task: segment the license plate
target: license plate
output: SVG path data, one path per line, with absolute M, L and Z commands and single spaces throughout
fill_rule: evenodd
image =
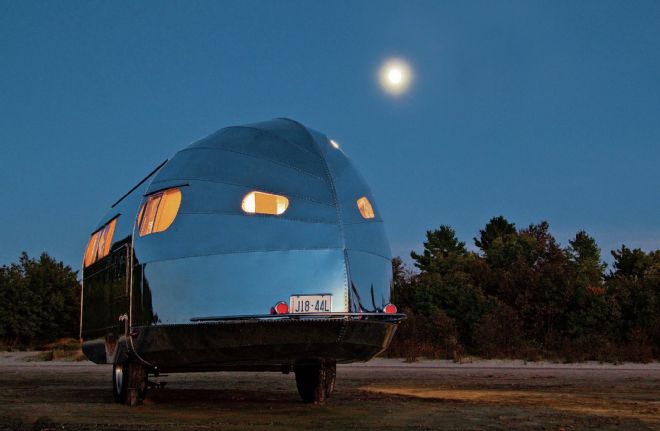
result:
M 318 294 L 314 295 L 290 295 L 290 313 L 326 313 L 331 312 L 332 299 L 332 295 L 328 294 Z

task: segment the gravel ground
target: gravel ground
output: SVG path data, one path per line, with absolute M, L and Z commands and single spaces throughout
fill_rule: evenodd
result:
M 591 363 L 570 364 L 512 361 L 477 361 L 461 364 L 445 361 L 422 361 L 408 365 L 397 360 L 379 359 L 363 364 L 338 366 L 336 391 L 329 402 L 321 406 L 305 405 L 298 399 L 294 376 L 274 373 L 210 373 L 174 374 L 158 379 L 168 383 L 166 388 L 152 391 L 143 405 L 131 408 L 114 404 L 111 393 L 111 368 L 84 362 L 28 362 L 35 352 L 17 353 L 0 353 L 0 429 L 42 429 L 47 424 L 55 424 L 53 429 L 78 430 L 240 430 L 247 429 L 284 430 L 288 429 L 353 430 L 443 429 L 450 430 L 561 430 L 602 429 L 631 430 L 660 429 L 660 363 L 615 365 Z

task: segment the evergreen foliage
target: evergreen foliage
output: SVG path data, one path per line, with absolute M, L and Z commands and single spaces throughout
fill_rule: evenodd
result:
M 64 337 L 78 338 L 80 286 L 76 278 L 77 274 L 71 268 L 43 253 L 38 259 L 31 258 L 23 252 L 16 263 L 0 267 L 0 341 L 7 346 L 28 345 L 48 342 Z
M 451 227 L 445 225 L 427 233 L 422 254 L 410 253 L 418 273 L 407 270 L 399 258 L 394 261 L 393 302 L 409 316 L 400 329 L 402 336 L 395 339 L 389 354 L 409 357 L 423 356 L 455 358 L 466 353 L 487 357 L 552 358 L 567 360 L 628 360 L 645 361 L 660 357 L 660 251 L 649 252 L 623 247 L 612 252 L 614 261 L 609 274 L 596 241 L 584 231 L 578 231 L 563 249 L 550 232 L 548 222 L 543 222 L 519 229 L 502 216 L 492 218 L 473 241 L 478 252 L 469 252 Z

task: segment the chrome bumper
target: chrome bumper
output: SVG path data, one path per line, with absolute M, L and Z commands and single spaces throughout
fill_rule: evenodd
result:
M 368 360 L 387 348 L 399 324 L 406 316 L 401 314 L 367 313 L 327 313 L 329 314 L 236 316 L 222 317 L 201 317 L 192 319 L 191 324 L 158 325 L 134 328 L 130 344 L 135 354 L 149 365 L 165 372 L 193 371 L 249 370 L 274 371 L 285 370 L 302 361 L 323 360 L 345 363 Z

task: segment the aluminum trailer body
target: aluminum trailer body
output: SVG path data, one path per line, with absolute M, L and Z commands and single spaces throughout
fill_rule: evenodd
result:
M 81 309 L 81 338 L 85 355 L 95 363 L 113 363 L 115 399 L 124 401 L 143 386 L 142 373 L 231 370 L 295 371 L 301 380 L 317 382 L 313 393 L 297 384 L 306 401 L 322 401 L 337 362 L 367 361 L 387 347 L 402 317 L 390 303 L 391 253 L 376 202 L 366 183 L 339 145 L 324 135 L 287 118 L 224 128 L 186 147 L 159 166 L 111 207 L 94 229 L 84 255 Z

